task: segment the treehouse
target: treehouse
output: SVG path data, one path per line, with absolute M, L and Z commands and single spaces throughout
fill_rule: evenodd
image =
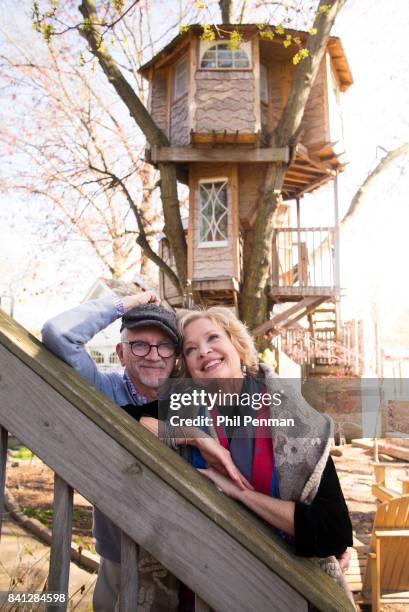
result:
M 294 147 L 274 148 L 269 145 L 269 133 L 274 129 L 286 104 L 295 70 L 293 59 L 297 47 L 283 45 L 288 33 L 305 41 L 307 34 L 288 30 L 270 39 L 261 35 L 257 25 L 223 26 L 214 29 L 215 40 L 202 40 L 203 27 L 194 25 L 186 29 L 139 70 L 149 81 L 149 109 L 154 119 L 168 137 L 169 146 L 153 146 L 146 152 L 151 163 L 176 162 L 179 180 L 187 184 L 190 192 L 187 234 L 188 250 L 188 272 L 194 301 L 201 303 L 221 303 L 237 307 L 243 275 L 243 263 L 247 259 L 245 235 L 252 227 L 256 217 L 259 195 L 268 163 L 276 160 L 287 164 L 283 192 L 283 201 L 276 211 L 274 230 L 271 238 L 272 264 L 270 290 L 273 303 L 294 302 L 289 320 L 311 313 L 325 301 L 336 301 L 339 294 L 339 279 L 337 269 L 337 229 L 336 192 L 334 196 L 334 227 L 300 227 L 300 201 L 303 195 L 335 179 L 345 166 L 340 96 L 352 84 L 352 77 L 340 40 L 331 36 L 305 109 L 298 142 Z M 180 305 L 180 298 L 166 277 L 161 278 L 162 296 L 175 306 Z M 229 31 L 237 29 L 243 41 L 234 49 L 229 44 Z M 161 254 L 170 265 L 174 263 L 166 239 L 162 239 Z M 297 202 L 296 214 L 290 214 L 292 200 Z M 281 313 L 282 324 L 288 319 Z

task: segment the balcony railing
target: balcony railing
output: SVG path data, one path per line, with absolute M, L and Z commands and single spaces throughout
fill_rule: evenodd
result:
M 335 249 L 335 227 L 306 227 L 304 228 L 282 228 L 274 230 L 272 243 L 273 253 L 272 274 L 273 294 L 305 294 L 309 288 L 314 293 L 323 289 L 326 293 L 335 294 L 338 288 L 337 261 L 337 255 Z

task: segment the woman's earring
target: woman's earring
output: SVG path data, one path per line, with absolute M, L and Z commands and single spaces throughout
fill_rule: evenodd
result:
M 245 377 L 247 373 L 247 366 L 244 364 L 242 364 L 242 372 Z

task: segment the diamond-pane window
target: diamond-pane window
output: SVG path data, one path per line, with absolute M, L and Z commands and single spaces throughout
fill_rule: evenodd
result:
M 220 181 L 204 182 L 199 183 L 199 244 L 207 244 L 215 246 L 221 246 L 226 244 L 228 239 L 228 211 L 227 184 L 227 180 L 218 180 Z
M 229 48 L 229 45 L 225 43 L 218 43 L 206 50 L 202 57 L 201 64 L 200 63 L 201 68 L 210 69 L 245 69 L 251 67 L 249 58 L 246 52 L 241 48 L 236 49 Z

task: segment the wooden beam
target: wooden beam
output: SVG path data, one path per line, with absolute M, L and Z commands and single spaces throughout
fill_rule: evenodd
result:
M 297 314 L 300 310 L 304 310 L 308 306 L 313 304 L 317 300 L 313 297 L 307 297 L 286 310 L 286 311 L 274 316 L 268 321 L 258 326 L 251 331 L 254 336 L 259 336 L 265 333 L 274 327 L 279 323 L 283 321 L 287 321 L 291 316 Z
M 188 96 L 188 129 L 190 134 L 194 131 L 196 118 L 195 119 L 196 111 L 196 76 L 198 52 L 198 38 L 191 36 L 190 40 L 188 68 L 189 73 Z
M 120 612 L 134 612 L 138 609 L 139 567 L 139 546 L 122 531 L 121 534 L 121 560 L 120 585 L 119 608 Z
M 166 111 L 167 131 L 167 135 L 170 142 L 171 139 L 171 109 L 172 105 L 173 85 L 173 66 L 169 66 L 167 70 L 166 79 L 167 83 L 166 96 Z
M 327 175 L 313 182 L 308 185 L 303 189 L 299 191 L 297 195 L 301 196 L 301 195 L 309 192 L 317 188 L 331 180 L 332 180 L 332 177 Z
M 324 173 L 328 174 L 332 177 L 336 175 L 332 167 L 324 163 L 313 155 L 310 154 L 308 148 L 300 143 L 296 147 L 296 154 L 307 161 L 312 165 L 323 171 Z
M 212 607 L 223 612 L 252 608 L 266 611 L 273 599 L 278 612 L 296 611 L 307 612 L 306 598 L 298 593 L 292 584 L 287 583 L 291 571 L 291 582 L 306 584 L 316 581 L 315 590 L 327 579 L 327 609 L 337 612 L 341 602 L 334 594 L 336 584 L 317 568 L 293 557 L 269 531 L 269 537 L 252 525 L 254 521 L 236 509 L 234 501 L 221 494 L 204 477 L 127 415 L 84 381 L 78 386 L 91 391 L 94 407 L 105 405 L 108 410 L 100 414 L 110 432 L 106 432 L 63 397 L 46 382 L 0 344 L 0 365 L 2 376 L 0 383 L 0 422 L 13 431 L 21 441 L 133 539 L 141 545 Z M 268 567 L 268 561 L 263 552 L 261 559 L 214 521 L 221 513 L 215 509 L 211 516 L 204 514 L 207 498 L 227 506 L 223 512 L 229 522 L 239 520 L 237 535 L 260 542 L 262 548 L 275 549 L 277 569 L 286 579 L 281 578 Z M 145 462 L 139 452 L 130 453 L 112 436 L 122 420 L 129 439 L 155 462 L 163 463 L 159 456 L 165 454 L 161 475 L 156 474 Z M 182 493 L 182 489 L 189 489 L 201 498 L 200 509 L 188 501 Z M 175 487 L 168 482 L 171 471 L 183 485 Z M 101 448 L 105 459 L 101 463 Z M 178 534 L 170 539 L 169 534 Z
M 353 609 L 343 590 L 311 561 L 294 556 L 288 546 L 270 529 L 267 536 L 265 524 L 252 514 L 239 509 L 236 503 L 219 492 L 200 474 L 69 367 L 46 350 L 39 341 L 0 310 L 0 423 L 17 437 L 65 480 L 94 504 L 134 540 L 140 543 L 211 606 L 221 611 L 236 609 L 270 609 L 273 600 L 277 611 L 306 610 L 306 600 L 328 612 Z M 101 462 L 101 448 L 104 452 L 104 466 Z M 177 537 L 169 539 L 168 534 L 177 533 Z
M 226 162 L 249 163 L 256 163 L 281 162 L 288 163 L 289 159 L 289 151 L 287 147 L 279 148 L 247 149 L 221 147 L 210 149 L 177 146 L 173 147 L 162 147 L 152 146 L 151 150 L 152 160 L 153 163 L 164 162 Z
M 55 472 L 54 479 L 54 492 L 53 513 L 52 536 L 49 574 L 47 587 L 49 591 L 61 592 L 67 594 L 67 602 L 62 609 L 67 609 L 68 599 L 68 592 L 71 552 L 72 521 L 73 505 L 73 489 Z M 61 609 L 61 605 L 49 604 L 46 608 L 47 612 L 57 612 Z
M 8 434 L 8 430 L 1 426 L 0 427 L 0 541 L 1 539 L 1 534 L 2 522 L 4 510 L 5 489 L 6 473 L 7 456 Z
M 196 178 L 195 167 L 191 164 L 189 175 L 189 205 L 188 228 L 188 268 L 187 272 L 188 280 L 192 281 L 193 275 L 193 257 L 194 251 L 193 247 L 194 239 L 194 230 L 195 216 L 196 212 L 195 209 L 196 201 L 195 203 L 196 187 Z
M 241 273 L 239 265 L 239 247 L 240 249 L 239 240 L 239 223 L 238 180 L 238 167 L 237 163 L 233 163 L 231 170 L 231 204 L 232 226 L 232 245 L 233 277 L 240 282 L 240 277 Z
M 261 112 L 260 89 L 260 63 L 259 40 L 260 40 L 258 36 L 254 36 L 251 40 L 252 52 L 252 68 L 254 80 L 254 107 L 255 123 L 254 128 L 256 132 L 261 131 Z

